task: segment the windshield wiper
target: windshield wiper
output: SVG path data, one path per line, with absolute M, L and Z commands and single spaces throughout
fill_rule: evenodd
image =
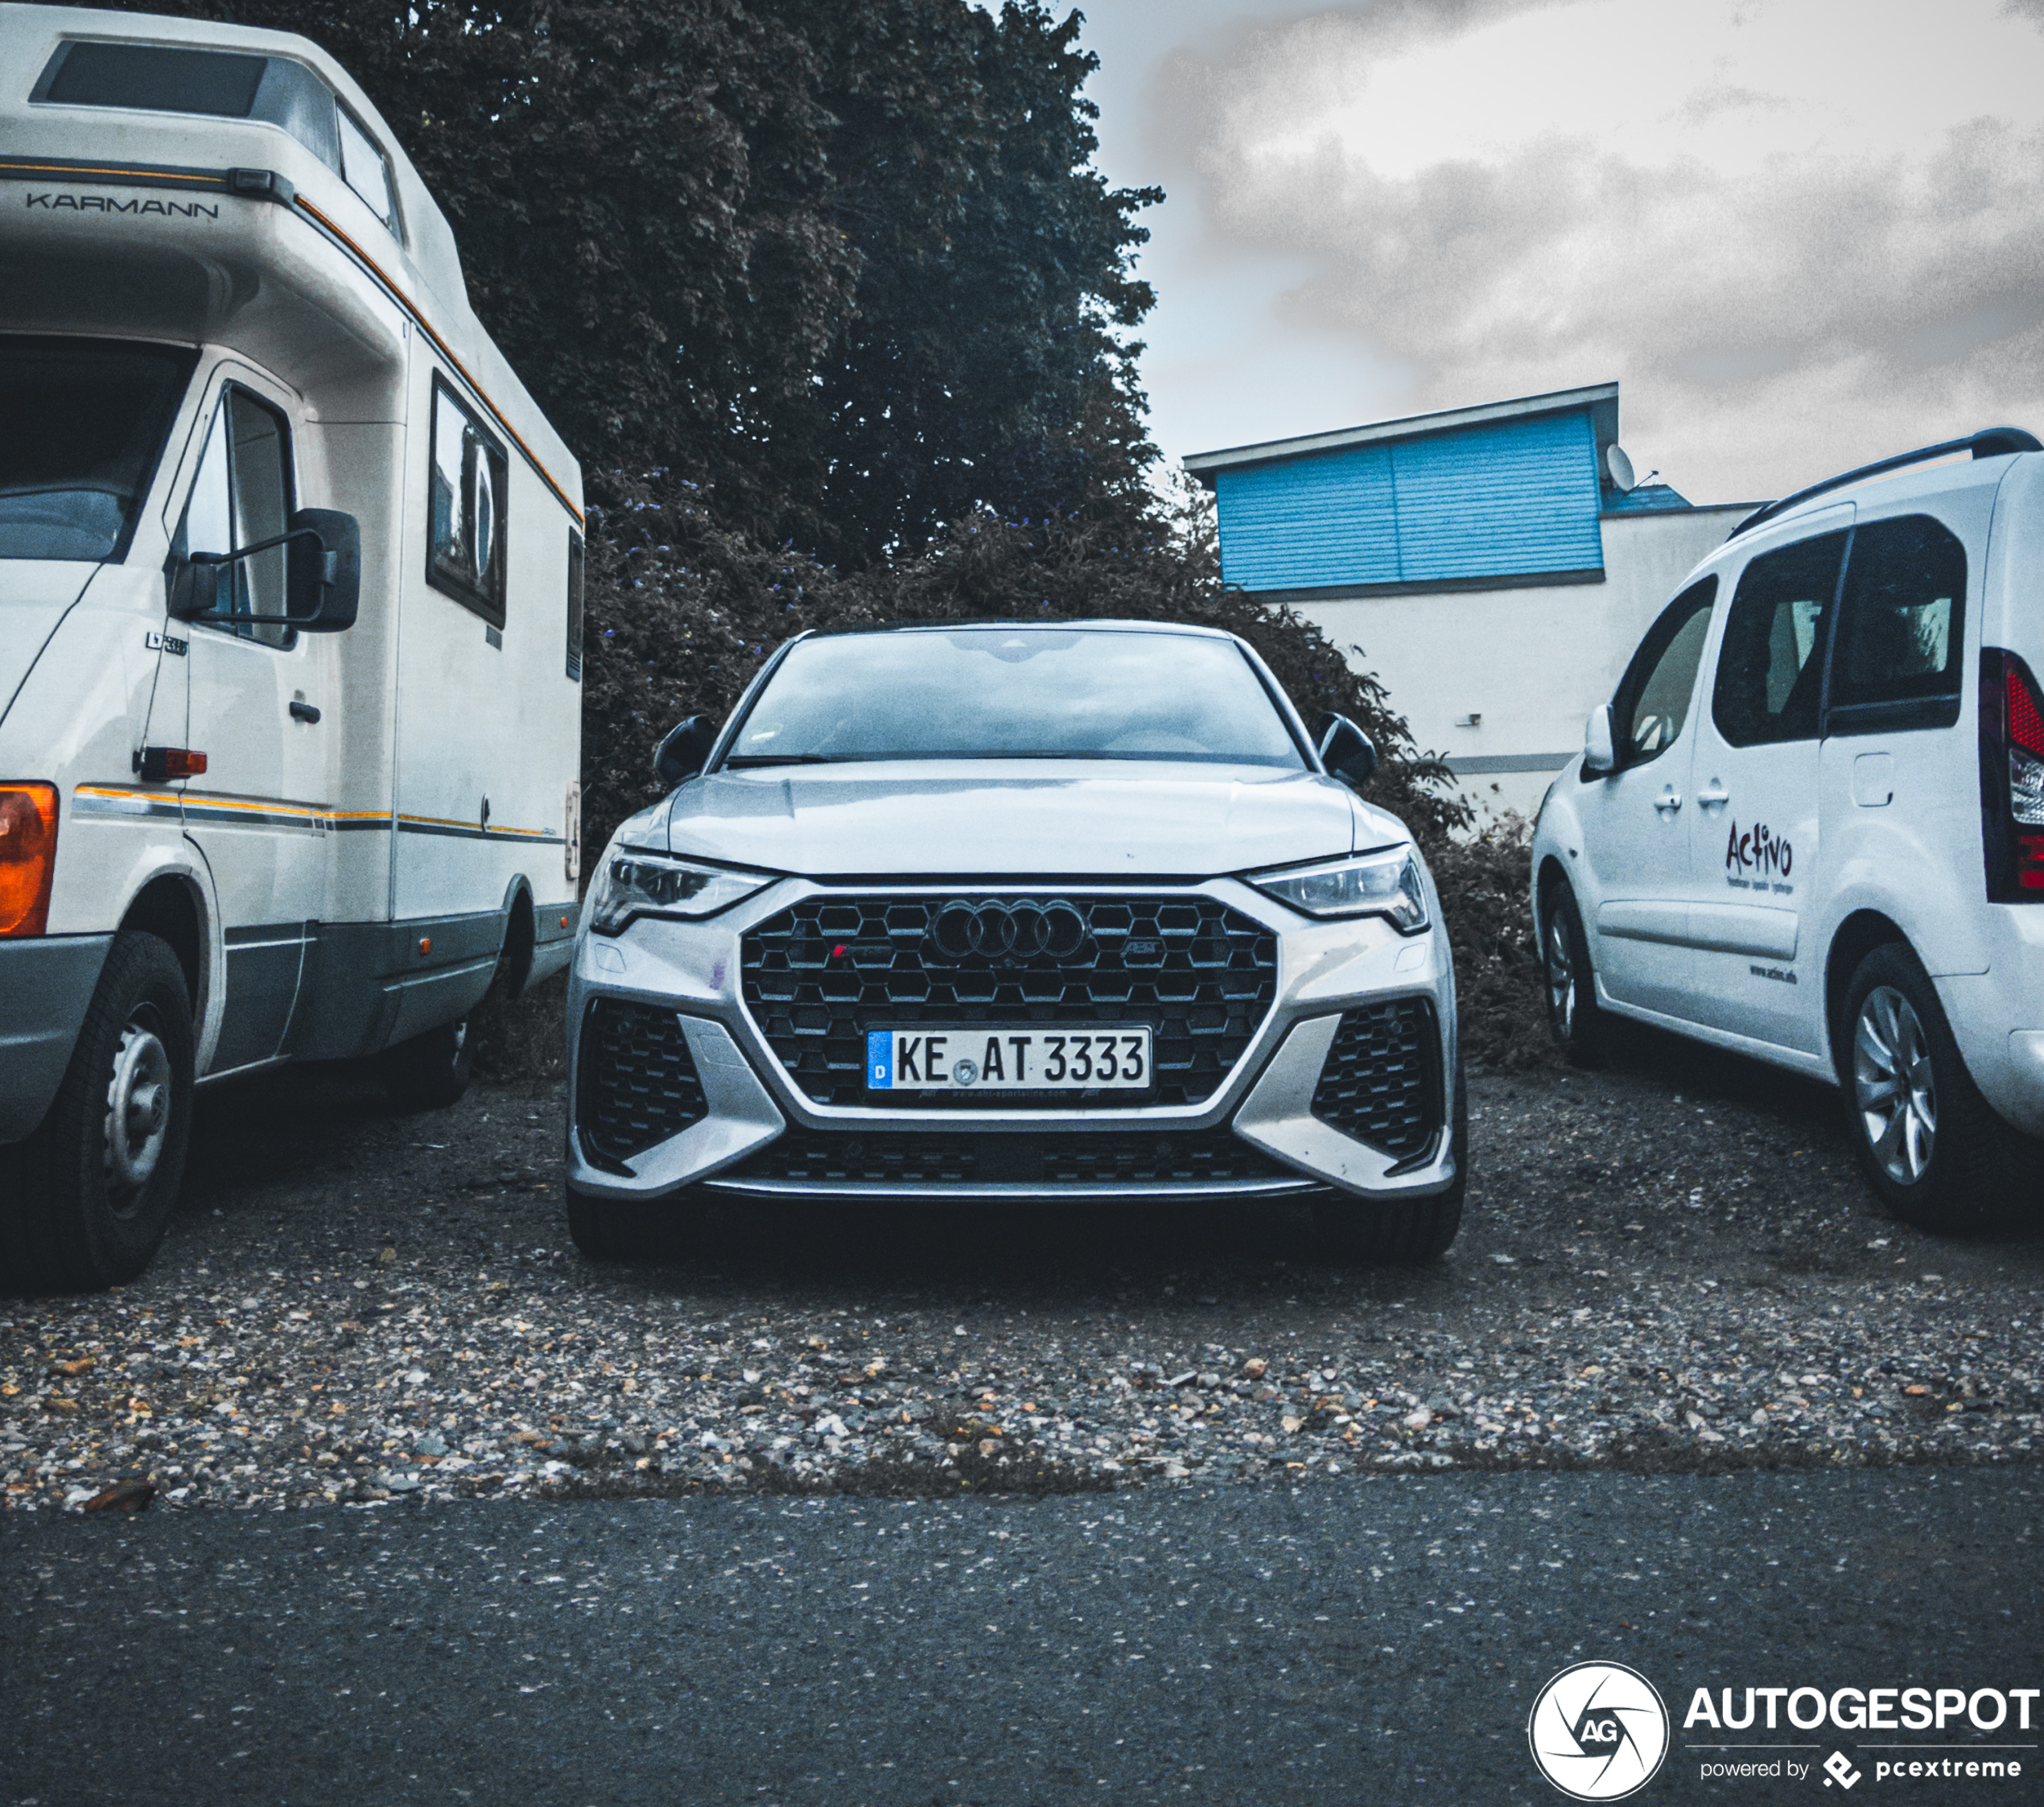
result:
M 748 768 L 801 764 L 813 764 L 848 762 L 844 757 L 810 753 L 730 756 L 723 763 L 726 768 Z

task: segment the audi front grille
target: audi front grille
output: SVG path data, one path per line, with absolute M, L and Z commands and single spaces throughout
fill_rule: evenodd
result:
M 1242 1054 L 1275 1000 L 1277 937 L 1266 926 L 1207 896 L 1002 894 L 953 897 L 812 896 L 761 922 L 743 937 L 742 983 L 745 1005 L 795 1085 L 820 1105 L 866 1105 L 864 1034 L 868 1028 L 931 1025 L 1082 1026 L 1146 1023 L 1152 1028 L 1155 1092 L 1139 1102 L 1183 1106 L 1210 1098 Z M 1001 1099 L 1000 1108 L 1069 1109 L 1076 1104 L 1127 1104 L 1127 1097 L 1107 1092 L 1021 1094 Z M 888 1097 L 890 1111 L 987 1107 L 987 1099 L 962 1091 Z
M 1440 1046 L 1432 1005 L 1424 998 L 1408 997 L 1351 1009 L 1343 1013 L 1310 1104 L 1313 1115 L 1330 1126 L 1401 1161 L 1413 1160 L 1428 1152 L 1441 1124 Z

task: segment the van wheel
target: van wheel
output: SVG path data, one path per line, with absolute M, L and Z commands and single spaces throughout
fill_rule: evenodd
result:
M 1314 1206 L 1315 1227 L 1323 1256 L 1340 1264 L 1416 1264 L 1432 1261 L 1446 1252 L 1458 1234 L 1466 1190 L 1468 1165 L 1467 1104 L 1458 1059 L 1451 1134 L 1457 1174 L 1448 1190 L 1431 1198 L 1383 1206 L 1338 1198 Z
M 445 1108 L 458 1102 L 468 1089 L 473 1078 L 473 1054 L 467 1018 L 428 1031 L 389 1049 L 382 1058 L 382 1079 L 388 1097 L 399 1109 L 407 1111 Z
M 161 1242 L 180 1186 L 188 1149 L 195 1079 L 195 1038 L 184 970 L 169 945 L 155 934 L 130 930 L 115 936 L 58 1094 L 45 1120 L 27 1141 L 0 1153 L 0 1247 L 10 1292 L 93 1290 L 133 1280 L 146 1269 Z
M 1906 945 L 1889 943 L 1875 948 L 1860 963 L 1848 991 L 1842 1021 L 1848 1040 L 1841 1058 L 1850 1130 L 1856 1151 L 1873 1188 L 1894 1215 L 1922 1230 L 1945 1234 L 1977 1233 L 2008 1227 L 2028 1217 L 2036 1198 L 2037 1149 L 1996 1115 L 1970 1079 L 1931 982 Z
M 1595 979 L 1582 921 L 1570 886 L 1564 880 L 1556 880 L 1547 892 L 1543 910 L 1542 967 L 1547 1021 L 1552 1037 L 1573 1063 L 1584 1066 L 1599 1064 L 1608 1051 L 1610 1019 L 1597 1002 Z

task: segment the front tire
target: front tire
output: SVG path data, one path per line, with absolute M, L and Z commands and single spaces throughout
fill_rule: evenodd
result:
M 649 1203 L 590 1198 L 568 1189 L 566 1201 L 570 1234 L 580 1253 L 592 1261 L 624 1262 L 682 1255 L 692 1240 L 700 1215 L 699 1208 L 671 1198 Z
M 1997 1116 L 1972 1081 L 1933 984 L 1906 945 L 1890 943 L 1872 950 L 1856 968 L 1845 996 L 1841 1071 L 1854 1149 L 1874 1190 L 1895 1216 L 1924 1231 L 1942 1234 L 1980 1233 L 2011 1227 L 2032 1215 L 2037 1196 L 2037 1148 Z
M 1313 1220 L 1322 1252 L 1327 1259 L 1341 1264 L 1419 1264 L 1437 1260 L 1453 1242 L 1459 1231 L 1466 1192 L 1468 1166 L 1467 1102 L 1458 1060 L 1450 1132 L 1456 1173 L 1449 1189 L 1432 1197 L 1384 1205 L 1343 1199 L 1316 1204 Z
M 474 1055 L 467 1017 L 424 1033 L 388 1050 L 383 1056 L 382 1078 L 387 1095 L 400 1110 L 410 1111 L 446 1108 L 459 1101 L 473 1080 Z
M 1609 1052 L 1609 1018 L 1597 1002 L 1596 982 L 1581 918 L 1571 886 L 1559 877 L 1552 882 L 1544 897 L 1541 946 L 1543 992 L 1551 1037 L 1573 1064 L 1587 1066 L 1600 1064 Z
M 10 1292 L 91 1291 L 133 1280 L 146 1269 L 162 1240 L 180 1186 L 188 1145 L 196 1065 L 192 1007 L 183 968 L 169 944 L 154 934 L 129 930 L 114 938 L 56 1098 L 43 1122 L 27 1141 L 0 1152 L 0 1256 Z

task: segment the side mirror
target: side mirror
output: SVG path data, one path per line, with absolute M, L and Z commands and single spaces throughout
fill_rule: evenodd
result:
M 1378 764 L 1377 751 L 1369 737 L 1347 717 L 1331 712 L 1321 716 L 1313 730 L 1318 754 L 1326 770 L 1358 790 L 1375 774 Z
M 1617 763 L 1613 727 L 1613 712 L 1610 704 L 1601 704 L 1589 715 L 1585 728 L 1582 769 L 1586 774 L 1603 775 L 1614 771 Z
M 225 554 L 197 552 L 182 558 L 174 554 L 167 565 L 167 612 L 175 619 L 286 626 L 309 633 L 342 632 L 355 625 L 360 605 L 361 538 L 357 518 L 343 511 L 306 508 L 289 516 L 286 534 Z M 241 560 L 281 546 L 286 547 L 286 613 L 281 616 L 237 614 L 232 609 L 231 567 Z
M 308 633 L 336 633 L 352 627 L 358 616 L 361 583 L 361 534 L 357 518 L 340 510 L 304 508 L 292 514 L 288 521 L 286 597 L 286 618 L 292 625 Z
M 656 753 L 653 763 L 655 774 L 666 785 L 675 786 L 702 772 L 715 739 L 716 727 L 708 716 L 695 716 L 685 719 L 663 739 Z

